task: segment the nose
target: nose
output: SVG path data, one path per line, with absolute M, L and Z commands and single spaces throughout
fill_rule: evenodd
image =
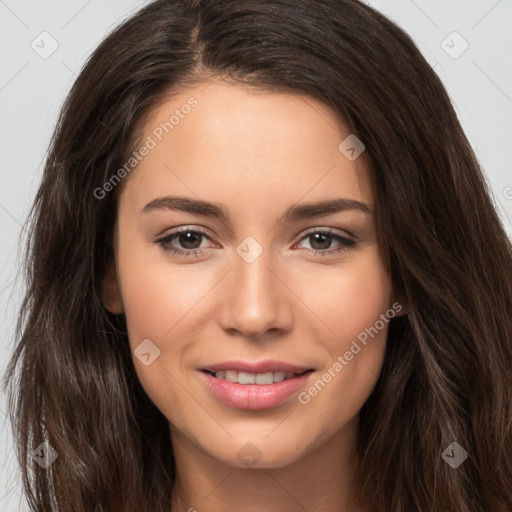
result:
M 251 339 L 263 339 L 268 332 L 287 332 L 291 330 L 293 323 L 293 310 L 292 306 L 293 294 L 286 285 L 286 279 L 283 272 L 270 261 L 270 251 L 264 250 L 256 260 L 249 262 L 235 254 L 233 260 L 233 267 L 224 280 L 223 288 L 218 297 L 221 301 L 219 320 L 221 327 L 230 334 L 237 333 Z

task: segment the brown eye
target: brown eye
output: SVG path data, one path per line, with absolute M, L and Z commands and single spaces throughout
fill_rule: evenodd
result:
M 323 250 L 329 248 L 333 239 L 331 235 L 323 233 L 316 233 L 308 236 L 311 242 L 310 243 L 313 249 L 318 250 Z
M 176 237 L 183 249 L 195 249 L 199 247 L 201 243 L 201 239 L 205 236 L 197 232 L 190 231 L 179 233 Z M 198 243 L 199 240 L 199 245 Z
M 308 233 L 302 238 L 301 242 L 307 240 L 311 244 L 311 249 L 305 248 L 306 252 L 311 253 L 315 256 L 322 256 L 337 253 L 354 247 L 357 243 L 356 241 L 330 230 L 316 230 Z M 331 250 L 331 244 L 334 242 L 338 242 L 338 247 L 332 248 Z
M 175 254 L 190 255 L 197 254 L 207 249 L 201 246 L 202 241 L 209 238 L 207 234 L 197 229 L 185 228 L 183 229 L 177 230 L 156 241 L 164 251 L 168 251 Z

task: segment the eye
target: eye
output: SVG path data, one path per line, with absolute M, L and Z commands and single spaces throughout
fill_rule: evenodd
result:
M 332 230 L 328 229 L 322 230 L 317 229 L 309 232 L 301 239 L 301 242 L 310 240 L 311 249 L 306 248 L 306 252 L 311 254 L 314 256 L 323 256 L 340 252 L 354 247 L 358 243 L 354 240 L 344 236 Z M 337 241 L 339 245 L 333 249 L 330 247 L 333 241 Z
M 187 256 L 190 255 L 194 255 L 203 251 L 205 247 L 200 247 L 204 238 L 210 239 L 204 231 L 185 227 L 186 228 L 180 228 L 156 241 L 164 251 Z M 175 239 L 183 248 L 176 247 L 171 243 Z

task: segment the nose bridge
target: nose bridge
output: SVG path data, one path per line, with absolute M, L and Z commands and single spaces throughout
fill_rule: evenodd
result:
M 233 257 L 233 267 L 226 285 L 228 288 L 225 293 L 220 317 L 223 329 L 235 329 L 250 337 L 258 337 L 268 330 L 274 328 L 288 329 L 291 321 L 291 313 L 287 297 L 282 285 L 275 275 L 276 270 L 270 271 L 274 266 L 271 250 L 265 250 L 253 237 L 247 237 L 243 242 L 239 244 Z

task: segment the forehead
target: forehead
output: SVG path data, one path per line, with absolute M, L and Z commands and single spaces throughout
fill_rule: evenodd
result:
M 174 93 L 151 112 L 142 129 L 141 145 L 147 147 L 128 180 L 125 197 L 142 208 L 150 200 L 166 193 L 193 196 L 233 206 L 254 203 L 270 208 L 285 202 L 309 201 L 326 195 L 347 197 L 372 203 L 372 196 L 363 154 L 354 160 L 349 159 L 340 144 L 351 135 L 334 112 L 322 103 L 308 96 L 261 91 L 216 80 Z

